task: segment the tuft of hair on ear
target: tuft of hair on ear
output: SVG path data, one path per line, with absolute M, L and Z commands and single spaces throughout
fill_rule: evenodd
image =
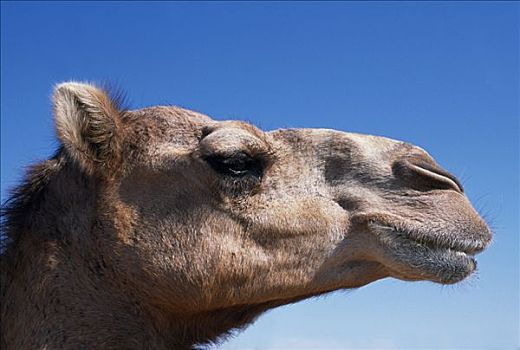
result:
M 120 156 L 121 140 L 121 120 L 122 112 L 119 106 L 119 101 L 110 97 L 106 90 L 90 84 L 73 82 L 60 83 L 55 88 L 53 98 L 55 125 L 57 136 L 71 157 L 85 170 L 90 174 L 100 168 L 115 167 Z

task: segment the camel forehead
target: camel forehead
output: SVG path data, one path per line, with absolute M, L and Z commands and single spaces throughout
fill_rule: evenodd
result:
M 249 134 L 254 137 L 265 138 L 264 132 L 253 125 L 246 122 L 236 120 L 222 121 L 217 121 L 206 115 L 186 109 L 174 106 L 155 106 L 127 112 L 127 119 L 128 128 L 132 130 L 140 136 L 158 141 L 162 139 L 170 142 L 183 144 L 190 141 L 195 137 L 197 140 L 218 129 L 228 129 L 231 137 L 233 131 L 241 131 L 240 134 Z
M 159 131 L 159 134 L 166 132 L 185 132 L 194 131 L 206 125 L 210 125 L 216 122 L 208 116 L 200 113 L 174 106 L 155 106 L 127 112 L 127 120 L 130 127 L 134 126 L 138 128 L 143 127 Z

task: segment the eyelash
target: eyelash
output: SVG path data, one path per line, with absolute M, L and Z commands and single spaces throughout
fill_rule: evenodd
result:
M 247 176 L 251 176 L 258 179 L 261 179 L 263 172 L 263 165 L 261 160 L 253 158 L 245 153 L 238 153 L 230 156 L 214 155 L 207 156 L 205 160 L 217 173 L 235 178 L 242 178 Z

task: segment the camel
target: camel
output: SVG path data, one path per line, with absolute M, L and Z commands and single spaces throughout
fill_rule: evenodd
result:
M 337 290 L 356 288 L 387 277 L 408 281 L 427 280 L 442 284 L 458 283 L 476 270 L 475 255 L 485 249 L 493 235 L 468 200 L 458 179 L 439 166 L 425 150 L 410 144 L 386 138 L 324 129 L 284 129 L 266 132 L 242 121 L 217 121 L 196 112 L 172 106 L 159 106 L 127 111 L 103 89 L 91 84 L 68 82 L 56 86 L 53 97 L 55 126 L 60 145 L 51 158 L 33 166 L 2 209 L 4 235 L 8 237 L 1 259 L 1 349 L 190 349 L 225 340 L 226 336 L 249 325 L 266 310 Z

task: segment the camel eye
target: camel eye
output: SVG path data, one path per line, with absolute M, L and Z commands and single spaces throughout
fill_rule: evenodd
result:
M 205 158 L 209 165 L 217 172 L 224 175 L 235 177 L 239 177 L 252 176 L 259 179 L 262 175 L 263 168 L 261 163 L 262 162 L 242 152 L 241 153 L 237 153 L 230 156 L 212 155 Z

